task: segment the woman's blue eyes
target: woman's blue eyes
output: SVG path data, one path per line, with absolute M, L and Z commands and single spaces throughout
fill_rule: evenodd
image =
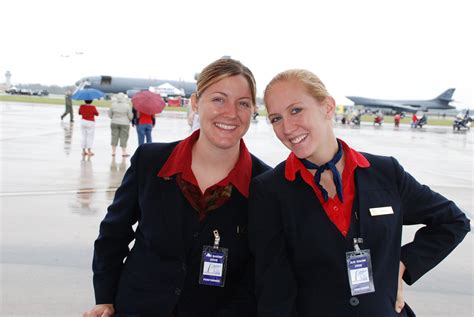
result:
M 271 124 L 272 124 L 276 123 L 282 120 L 282 117 L 280 116 L 275 116 L 269 119 Z M 293 108 L 290 110 L 290 114 L 293 115 L 300 113 L 303 109 L 301 108 Z

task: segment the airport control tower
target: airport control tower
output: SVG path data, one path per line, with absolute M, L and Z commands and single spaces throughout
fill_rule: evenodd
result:
M 11 72 L 7 70 L 5 74 L 5 83 L 8 90 L 11 86 Z

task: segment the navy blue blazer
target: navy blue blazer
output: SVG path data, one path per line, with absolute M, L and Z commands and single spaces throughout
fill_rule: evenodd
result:
M 470 230 L 469 220 L 453 202 L 419 183 L 392 158 L 362 153 L 372 165 L 368 168 L 357 168 L 355 174 L 356 193 L 351 224 L 347 237 L 343 236 L 327 216 L 312 189 L 298 176 L 295 181 L 287 181 L 284 175 L 285 163 L 280 164 L 273 170 L 265 173 L 252 180 L 249 201 L 249 237 L 251 250 L 256 257 L 256 289 L 258 305 L 258 316 L 285 317 L 325 316 L 344 317 L 359 316 L 368 317 L 415 316 L 408 306 L 398 315 L 394 309 L 398 285 L 399 261 L 403 262 L 407 269 L 403 277 L 406 283 L 412 284 L 449 254 Z M 375 292 L 351 297 L 346 264 L 346 252 L 354 250 L 352 237 L 363 237 L 362 249 L 370 249 L 375 288 Z M 425 224 L 417 232 L 413 241 L 401 247 L 402 225 Z M 371 216 L 369 208 L 391 206 L 394 214 Z
M 93 280 L 97 304 L 106 303 L 114 303 L 117 315 L 137 316 L 170 317 L 173 311 L 180 317 L 239 316 L 255 316 L 256 308 L 253 280 L 253 261 L 250 257 L 247 232 L 248 200 L 234 188 L 228 201 L 219 208 L 209 213 L 205 220 L 199 223 L 197 213 L 186 200 L 173 178 L 163 178 L 156 176 L 178 142 L 166 144 L 151 143 L 140 146 L 131 159 L 131 163 L 100 227 L 100 232 L 95 244 L 93 263 Z M 226 279 L 224 287 L 203 286 L 198 283 L 203 245 L 213 245 L 214 237 L 212 231 L 217 228 L 221 237 L 220 246 L 229 249 Z M 252 155 L 252 177 L 270 169 L 267 165 Z M 133 240 L 133 246 L 129 252 L 129 245 Z

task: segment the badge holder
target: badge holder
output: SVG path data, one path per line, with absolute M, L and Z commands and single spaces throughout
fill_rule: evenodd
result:
M 347 269 L 349 280 L 350 287 L 352 296 L 374 292 L 375 292 L 372 270 L 370 250 L 369 249 L 361 250 L 358 243 L 364 243 L 362 238 L 353 238 L 354 248 L 355 251 L 350 252 L 346 252 L 346 257 Z
M 220 238 L 218 230 L 213 230 L 214 238 L 214 246 L 203 246 L 200 274 L 199 277 L 199 284 L 211 286 L 224 287 L 225 281 L 228 252 L 228 248 L 219 248 Z

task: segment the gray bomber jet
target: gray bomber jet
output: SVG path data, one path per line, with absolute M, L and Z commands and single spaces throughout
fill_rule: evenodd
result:
M 374 99 L 362 97 L 352 96 L 347 96 L 347 98 L 354 102 L 355 105 L 361 105 L 365 107 L 371 108 L 382 109 L 391 109 L 397 112 L 403 111 L 416 113 L 418 111 L 426 111 L 429 109 L 435 109 L 442 110 L 455 109 L 455 107 L 448 104 L 453 101 L 452 97 L 456 88 L 450 88 L 444 92 L 440 95 L 433 99 L 427 100 L 394 100 Z
M 90 76 L 82 78 L 76 82 L 77 89 L 88 88 L 92 88 L 97 89 L 105 93 L 117 93 L 122 92 L 128 94 L 131 98 L 137 91 L 146 90 L 151 86 L 155 87 L 167 83 L 184 92 L 185 97 L 189 98 L 196 89 L 196 82 L 188 82 L 176 80 L 150 79 L 119 77 L 100 75 L 102 76 Z

